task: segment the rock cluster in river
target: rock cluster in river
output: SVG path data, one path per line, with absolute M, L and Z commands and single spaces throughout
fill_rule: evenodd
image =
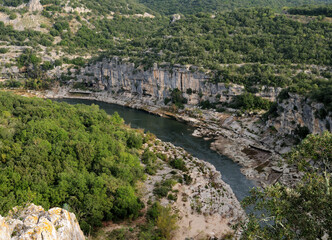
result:
M 77 220 L 74 214 L 60 208 L 53 208 L 47 211 L 44 210 L 41 206 L 37 206 L 32 203 L 24 208 L 16 207 L 9 213 L 7 217 L 0 217 L 0 240 L 76 240 L 85 240 L 85 236 L 81 230 Z

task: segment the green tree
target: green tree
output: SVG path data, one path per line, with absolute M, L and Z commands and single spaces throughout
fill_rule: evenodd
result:
M 161 207 L 160 210 L 159 216 L 157 217 L 156 224 L 157 228 L 161 231 L 162 236 L 166 238 L 168 240 L 172 239 L 174 234 L 174 231 L 178 228 L 177 223 L 178 216 L 177 215 L 172 213 L 172 209 L 170 205 L 169 205 L 165 207 Z
M 260 210 L 260 216 L 250 215 L 249 221 L 245 226 L 242 238 L 245 239 L 321 239 L 325 236 L 332 236 L 332 196 L 331 192 L 332 188 L 330 184 L 331 180 L 332 146 L 332 133 L 326 132 L 322 135 L 310 135 L 297 147 L 288 155 L 289 161 L 297 166 L 299 171 L 302 171 L 304 175 L 294 187 L 289 187 L 279 184 L 270 186 L 263 190 L 253 189 L 250 196 L 244 202 L 244 206 L 254 205 L 256 210 Z

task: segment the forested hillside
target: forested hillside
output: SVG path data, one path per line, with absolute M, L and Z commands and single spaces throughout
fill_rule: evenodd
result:
M 201 12 L 214 12 L 227 11 L 232 10 L 238 8 L 261 7 L 269 7 L 279 11 L 284 7 L 298 6 L 306 4 L 320 4 L 331 3 L 331 0 L 289 0 L 291 1 L 283 0 L 270 1 L 268 0 L 255 0 L 251 1 L 243 0 L 139 0 L 139 2 L 158 12 L 168 15 L 177 13 L 188 14 L 193 14 Z
M 135 183 L 143 177 L 144 170 L 140 163 L 137 150 L 141 148 L 143 139 L 141 134 L 125 126 L 122 119 L 117 115 L 110 116 L 96 106 L 90 106 L 81 105 L 73 106 L 63 103 L 54 103 L 49 100 L 31 99 L 0 92 L 0 212 L 2 216 L 15 206 L 21 205 L 27 202 L 32 202 L 47 208 L 58 206 L 67 208 L 75 213 L 83 230 L 87 232 L 94 226 L 100 226 L 102 221 L 137 217 L 142 205 L 135 193 Z

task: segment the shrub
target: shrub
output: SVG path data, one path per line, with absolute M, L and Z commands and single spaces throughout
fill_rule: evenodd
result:
M 168 180 L 165 180 L 155 184 L 155 187 L 153 191 L 155 195 L 157 195 L 159 197 L 165 197 L 167 196 L 169 191 L 171 191 L 173 186 L 173 185 L 177 182 L 171 179 L 166 179 Z
M 264 110 L 268 110 L 272 104 L 273 103 L 269 101 L 260 97 L 256 96 L 251 93 L 243 93 L 245 94 L 238 95 L 233 98 L 232 102 L 227 105 L 230 107 L 245 110 L 259 110 L 263 109 Z
M 0 54 L 4 54 L 8 52 L 9 50 L 9 48 L 0 48 Z
M 157 156 L 152 152 L 147 149 L 146 149 L 142 155 L 142 162 L 146 165 L 145 172 L 151 175 L 154 175 L 156 173 L 157 169 L 156 160 L 157 162 Z
M 129 135 L 128 133 L 127 142 L 127 146 L 130 148 L 134 148 L 138 149 L 142 147 L 142 141 L 143 143 L 142 136 L 140 134 L 135 131 L 130 131 Z
M 11 20 L 13 20 L 17 18 L 17 15 L 14 13 L 10 13 L 9 18 Z
M 157 228 L 160 230 L 162 235 L 168 240 L 172 239 L 174 232 L 178 227 L 177 224 L 177 220 L 178 216 L 176 214 L 172 214 L 172 211 L 171 206 L 167 206 L 162 208 L 158 217 L 156 223 Z
M 188 174 L 184 174 L 183 176 L 184 182 L 188 185 L 190 185 L 191 184 L 193 180 Z
M 178 169 L 182 171 L 187 171 L 187 169 L 185 165 L 185 161 L 184 163 L 183 159 L 179 158 L 180 159 L 174 159 L 169 162 L 170 166 L 171 166 L 176 169 Z
M 173 100 L 170 99 L 170 98 L 165 98 L 164 100 L 164 104 L 166 105 Z

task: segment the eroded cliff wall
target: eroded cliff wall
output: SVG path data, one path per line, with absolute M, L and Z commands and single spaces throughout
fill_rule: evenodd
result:
M 289 93 L 289 97 L 290 98 L 278 101 L 278 105 L 276 113 L 277 117 L 273 117 L 266 123 L 270 126 L 273 126 L 278 132 L 284 135 L 290 134 L 291 135 L 295 133 L 295 131 L 300 131 L 300 128 L 303 127 L 307 128 L 307 131 L 311 133 L 321 133 L 325 131 L 332 131 L 332 115 L 325 108 L 324 104 L 320 103 L 314 102 L 310 99 L 296 94 Z

